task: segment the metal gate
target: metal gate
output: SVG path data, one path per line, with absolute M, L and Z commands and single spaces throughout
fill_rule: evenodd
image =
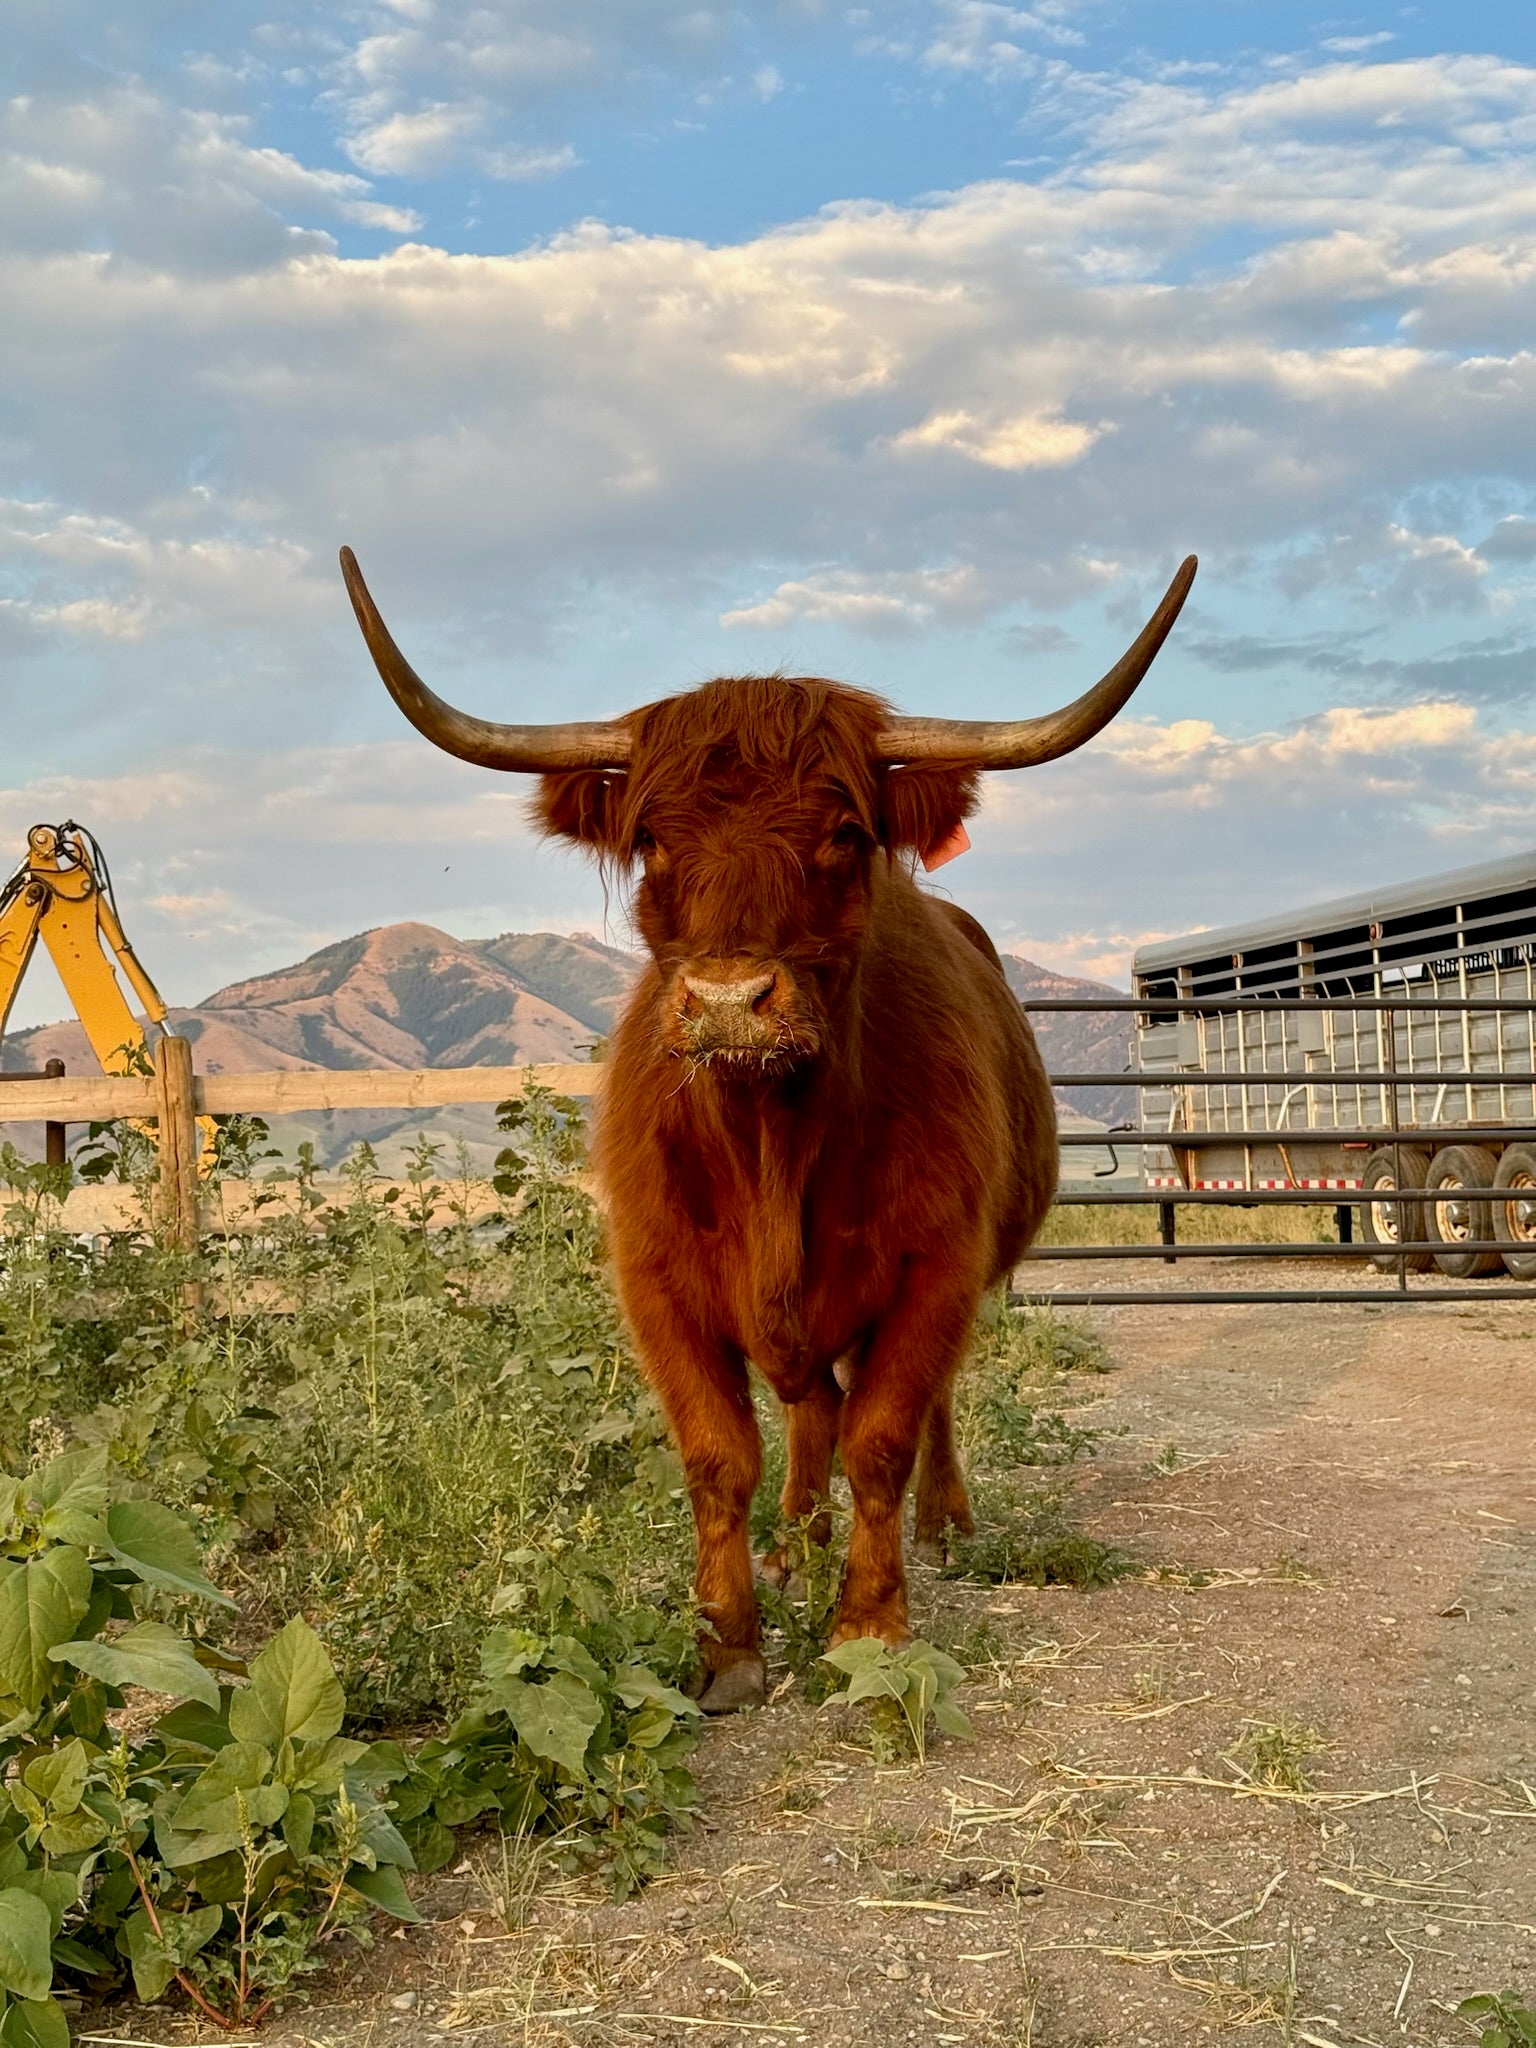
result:
M 1536 1142 L 1536 1122 L 1526 1121 L 1414 1121 L 1402 1111 L 1431 1080 L 1439 1091 L 1471 1085 L 1534 1088 L 1536 1069 L 1402 1066 L 1396 1057 L 1400 1019 L 1411 1047 L 1414 1024 L 1439 1014 L 1536 1017 L 1536 1000 L 1480 996 L 1331 996 L 1308 995 L 1232 995 L 1221 998 L 1221 1015 L 1242 1018 L 1262 1018 L 1296 1012 L 1373 1013 L 1379 1065 L 1337 1070 L 1358 1103 L 1369 1089 L 1384 1110 L 1384 1121 L 1343 1126 L 1312 1121 L 1280 1130 L 1269 1116 L 1253 1117 L 1249 1100 L 1278 1089 L 1287 1105 L 1297 1097 L 1339 1092 L 1335 1073 L 1268 1063 L 1216 1069 L 1051 1073 L 1054 1089 L 1115 1086 L 1147 1091 L 1238 1090 L 1239 1114 L 1225 1105 L 1220 1127 L 1148 1128 L 1144 1113 L 1130 1126 L 1060 1133 L 1061 1146 L 1133 1151 L 1140 1162 L 1152 1147 L 1178 1156 L 1239 1149 L 1250 1164 L 1241 1182 L 1220 1188 L 1191 1186 L 1187 1172 L 1134 1188 L 1096 1189 L 1064 1181 L 1057 1192 L 1058 1207 L 1152 1207 L 1160 1214 L 1158 1243 L 1032 1246 L 1026 1263 L 1178 1262 L 1226 1259 L 1392 1266 L 1393 1284 L 1368 1286 L 1017 1288 L 1016 1302 L 1070 1305 L 1305 1303 L 1428 1303 L 1536 1299 L 1531 1283 L 1498 1277 L 1447 1284 L 1442 1274 L 1421 1282 L 1409 1269 L 1425 1255 L 1505 1253 L 1513 1249 L 1509 1239 L 1431 1236 L 1423 1220 L 1434 1194 L 1403 1182 L 1403 1154 L 1455 1143 L 1482 1145 Z M 1178 1210 L 1193 1208 L 1333 1208 L 1339 1221 L 1339 1242 L 1179 1243 Z M 1389 1150 L 1397 1164 L 1396 1189 L 1316 1184 L 1290 1170 L 1293 1155 L 1319 1149 Z M 1191 1015 L 1188 998 L 1131 997 L 1021 999 L 1025 1013 L 1072 1013 L 1180 1020 Z M 1354 1221 L 1366 1207 L 1396 1213 L 1396 1243 L 1355 1243 Z M 1510 1187 L 1459 1187 L 1466 1205 L 1510 1204 Z M 1279 1151 L 1286 1171 L 1256 1184 L 1251 1162 L 1257 1150 Z

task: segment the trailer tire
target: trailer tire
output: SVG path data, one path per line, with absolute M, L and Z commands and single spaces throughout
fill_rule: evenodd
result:
M 1434 1154 L 1426 1186 L 1432 1198 L 1425 1206 L 1426 1235 L 1448 1247 L 1433 1256 L 1443 1274 L 1458 1279 L 1486 1277 L 1501 1270 L 1504 1261 L 1497 1251 L 1462 1251 L 1457 1248 L 1460 1240 L 1488 1240 L 1494 1237 L 1494 1203 L 1489 1199 L 1457 1199 L 1460 1189 L 1493 1187 L 1496 1165 L 1492 1154 L 1480 1146 L 1451 1145 Z
M 1495 1236 L 1508 1247 L 1503 1254 L 1503 1263 L 1510 1275 L 1520 1281 L 1536 1280 L 1536 1144 L 1518 1143 L 1507 1146 L 1499 1159 L 1493 1185 L 1511 1191 L 1508 1199 L 1493 1203 Z
M 1391 1248 L 1402 1237 L 1421 1240 L 1426 1235 L 1421 1210 L 1407 1202 L 1379 1205 L 1368 1203 L 1361 1206 L 1361 1234 L 1364 1245 L 1385 1247 L 1370 1254 L 1372 1264 L 1384 1272 L 1397 1272 L 1401 1260 Z M 1361 1184 L 1363 1191 L 1424 1187 L 1429 1172 L 1428 1155 L 1415 1147 L 1405 1145 L 1400 1148 L 1385 1147 L 1373 1152 L 1365 1163 Z M 1434 1263 L 1430 1252 L 1405 1254 L 1407 1272 L 1424 1272 Z

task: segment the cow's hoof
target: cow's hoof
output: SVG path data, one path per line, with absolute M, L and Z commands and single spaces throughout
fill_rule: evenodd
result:
M 942 1538 L 925 1538 L 915 1539 L 911 1547 L 911 1558 L 918 1564 L 936 1569 L 942 1569 L 949 1560 L 947 1547 Z
M 912 1635 L 904 1617 L 889 1614 L 839 1620 L 831 1638 L 829 1648 L 836 1648 L 846 1642 L 877 1637 L 893 1649 L 900 1649 L 912 1641 Z
M 763 1583 L 782 1590 L 789 1582 L 791 1570 L 785 1550 L 779 1549 L 758 1554 L 754 1559 L 754 1569 L 756 1578 Z
M 764 1705 L 766 1700 L 766 1665 L 761 1655 L 746 1655 L 713 1672 L 706 1669 L 701 1675 L 695 1694 L 699 1707 L 706 1716 L 717 1716 Z

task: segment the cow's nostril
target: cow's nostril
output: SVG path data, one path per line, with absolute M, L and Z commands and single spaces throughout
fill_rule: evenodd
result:
M 763 1014 L 776 992 L 776 977 L 770 974 L 759 993 L 752 998 L 751 1008 L 758 1014 Z
M 734 1008 L 755 1008 L 774 986 L 775 976 L 772 972 L 725 981 L 685 975 L 682 984 L 686 997 L 695 999 L 707 1009 L 717 1009 L 723 1006 Z

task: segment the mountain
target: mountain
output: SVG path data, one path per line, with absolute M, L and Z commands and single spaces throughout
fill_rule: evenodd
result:
M 385 926 L 327 946 L 298 964 L 225 987 L 191 1008 L 172 1008 L 167 1026 L 192 1041 L 195 1068 L 205 1074 L 302 1069 L 397 1069 L 580 1061 L 609 1029 L 637 967 L 633 957 L 583 935 L 507 934 L 485 941 L 460 941 L 426 924 Z M 334 1163 L 363 1137 L 374 1143 L 386 1168 L 396 1168 L 418 1132 L 450 1144 L 464 1137 L 476 1166 L 485 1167 L 499 1147 L 492 1106 L 433 1111 L 355 1111 L 294 1115 L 274 1120 L 274 1134 L 288 1150 L 309 1138 L 323 1163 Z M 98 1065 L 77 1020 L 15 1034 L 0 1049 L 2 1070 L 39 1069 L 48 1058 L 62 1058 L 71 1073 L 95 1073 Z
M 1030 1021 L 1049 1069 L 1055 1074 L 1073 1071 L 1111 1073 L 1128 1069 L 1133 1059 L 1133 1019 L 1129 1012 L 1089 1013 L 1047 1012 L 1032 1014 Z M 1125 991 L 1096 981 L 1061 976 L 1016 953 L 1001 955 L 1010 987 L 1019 999 L 1090 999 L 1123 996 Z M 1129 1087 L 1096 1087 L 1065 1089 L 1058 1086 L 1055 1092 L 1063 1108 L 1112 1124 L 1135 1121 L 1139 1091 Z
M 169 1027 L 191 1039 L 196 1069 L 207 1074 L 303 1069 L 402 1069 L 579 1061 L 609 1031 L 639 965 L 634 956 L 584 935 L 510 934 L 479 941 L 461 941 L 427 924 L 388 925 L 327 946 L 299 963 L 222 988 L 197 1005 L 170 1011 Z M 488 1106 L 435 1111 L 347 1111 L 275 1118 L 274 1133 L 289 1151 L 307 1137 L 323 1163 L 334 1163 L 363 1137 L 374 1144 L 387 1168 L 396 1169 L 419 1131 L 450 1146 L 461 1137 L 482 1169 L 499 1146 L 493 1110 Z M 1128 1061 L 1129 1018 L 1046 1014 L 1034 1024 L 1051 1068 L 1118 1070 Z M 71 1020 L 16 1034 L 0 1046 L 0 1070 L 35 1070 L 55 1056 L 73 1073 L 94 1073 L 98 1067 L 79 1022 Z M 1117 993 L 1101 984 L 1058 976 L 1019 955 L 1004 955 L 1009 982 L 1018 996 L 1087 996 Z M 1133 1109 L 1134 1090 L 1097 1088 L 1061 1094 L 1065 1106 L 1113 1122 Z

